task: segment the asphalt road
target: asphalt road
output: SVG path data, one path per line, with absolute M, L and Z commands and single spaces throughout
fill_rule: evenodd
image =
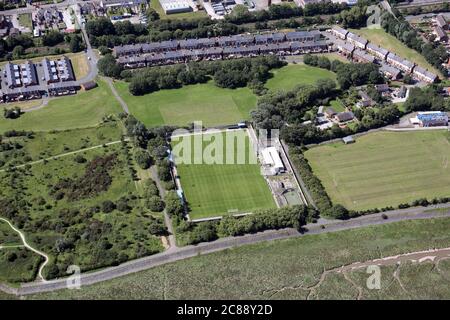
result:
M 317 224 L 312 224 L 305 227 L 306 231 L 301 233 L 294 229 L 271 230 L 254 234 L 236 237 L 223 238 L 213 242 L 204 243 L 194 246 L 189 246 L 177 248 L 151 256 L 127 262 L 118 266 L 106 268 L 105 269 L 81 275 L 81 285 L 88 285 L 113 279 L 122 276 L 176 261 L 194 257 L 201 254 L 206 254 L 244 245 L 257 243 L 267 241 L 295 238 L 310 234 L 318 234 L 352 229 L 401 221 L 445 217 L 450 217 L 450 203 L 426 207 L 418 207 L 398 210 L 394 210 L 384 213 L 388 218 L 384 220 L 381 213 L 364 216 L 345 221 L 327 221 Z M 19 295 L 26 295 L 57 290 L 66 288 L 66 279 L 59 279 L 53 281 L 28 283 L 24 284 L 19 288 L 11 288 L 4 285 L 0 285 L 0 289 L 8 293 Z

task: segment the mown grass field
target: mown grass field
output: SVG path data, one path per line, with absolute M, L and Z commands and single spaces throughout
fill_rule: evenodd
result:
M 178 89 L 162 90 L 143 96 L 134 96 L 129 93 L 128 88 L 128 84 L 124 82 L 115 82 L 115 86 L 121 96 L 129 106 L 130 112 L 147 126 L 174 125 L 186 125 L 195 121 L 202 121 L 204 125 L 208 127 L 226 124 L 233 124 L 245 119 L 249 119 L 249 113 L 256 105 L 256 97 L 249 88 L 227 89 L 218 88 L 212 81 L 205 84 L 189 85 Z
M 318 79 L 322 79 L 326 78 L 335 80 L 336 76 L 333 72 L 323 69 L 315 67 L 308 66 L 304 64 L 291 64 L 284 67 L 272 71 L 273 77 L 267 81 L 265 87 L 271 90 L 288 90 L 293 89 L 296 85 L 303 84 L 314 84 Z
M 416 63 L 420 66 L 433 72 L 440 75 L 441 79 L 442 77 L 441 73 L 429 63 L 426 60 L 421 54 L 410 48 L 409 48 L 393 36 L 387 33 L 383 29 L 365 28 L 360 29 L 350 29 L 350 31 L 360 35 L 365 38 L 371 42 L 384 48 L 391 52 L 396 54 L 403 58 L 411 61 Z
M 195 121 L 202 121 L 204 126 L 209 127 L 232 124 L 249 119 L 251 110 L 256 107 L 257 98 L 249 88 L 227 89 L 219 88 L 211 81 L 205 84 L 190 85 L 177 89 L 162 90 L 142 96 L 134 96 L 129 93 L 127 83 L 119 81 L 114 84 L 117 90 L 129 107 L 131 113 L 147 126 L 174 125 L 186 125 Z M 333 72 L 300 64 L 291 64 L 273 72 L 273 77 L 267 81 L 266 87 L 272 90 L 284 89 L 289 90 L 299 84 L 313 84 L 317 80 L 323 78 L 336 79 Z
M 16 119 L 6 119 L 0 116 L 0 133 L 11 129 L 20 130 L 45 131 L 92 127 L 100 123 L 105 116 L 122 112 L 121 107 L 112 94 L 108 86 L 103 80 L 98 80 L 98 87 L 89 91 L 81 92 L 72 96 L 67 96 L 50 100 L 48 105 L 38 110 L 22 114 L 20 118 Z
M 450 143 L 447 131 L 440 131 L 416 132 L 378 132 L 365 135 L 356 139 L 356 143 L 346 146 L 342 142 L 315 147 L 307 151 L 305 155 L 314 171 L 321 181 L 334 203 L 339 203 L 350 209 L 360 210 L 390 206 L 395 206 L 401 203 L 410 202 L 423 197 L 430 199 L 450 195 Z
M 233 152 L 238 155 L 238 143 L 234 144 L 233 151 L 226 147 L 226 139 L 233 139 L 229 136 L 224 138 L 223 149 L 218 148 L 215 152 L 218 158 L 223 159 L 222 164 L 197 164 L 197 159 L 201 160 L 201 154 L 195 153 L 192 149 L 192 164 L 177 164 L 177 168 L 183 190 L 189 206 L 191 219 L 219 216 L 229 213 L 250 212 L 257 209 L 272 208 L 275 204 L 266 182 L 260 172 L 260 166 L 256 163 L 255 155 L 249 155 L 250 142 L 245 131 L 238 131 L 234 133 L 241 141 L 245 141 L 245 162 L 239 164 L 226 162 L 226 153 Z M 193 145 L 193 136 L 181 138 L 179 142 L 173 142 L 175 151 L 178 143 L 184 143 L 183 139 L 191 139 Z M 211 153 L 206 151 L 209 143 L 205 141 L 203 145 L 205 155 Z M 218 134 L 217 137 L 225 137 L 225 134 Z M 205 134 L 204 138 L 209 139 Z
M 358 261 L 366 261 L 383 257 L 435 248 L 444 248 L 450 246 L 450 218 L 400 222 L 364 228 L 318 235 L 308 235 L 295 239 L 268 242 L 236 248 L 180 261 L 94 285 L 83 287 L 79 290 L 66 290 L 35 295 L 26 298 L 36 299 L 229 299 L 305 299 L 310 290 L 304 289 L 317 283 L 323 271 Z M 363 290 L 362 299 L 391 299 L 450 298 L 450 291 L 447 280 L 438 274 L 436 268 L 430 273 L 431 263 L 411 266 L 403 264 L 400 269 L 400 278 L 408 293 L 404 292 L 396 281 L 392 281 L 393 267 L 383 267 L 381 275 L 381 290 L 368 290 L 365 285 L 369 274 L 364 270 L 348 274 Z M 358 290 L 340 274 L 329 274 L 310 297 L 318 299 L 356 299 Z M 449 275 L 450 270 L 448 261 L 442 261 L 439 267 Z

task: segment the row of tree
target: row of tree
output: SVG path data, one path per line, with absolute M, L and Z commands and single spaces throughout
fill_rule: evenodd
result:
M 99 71 L 104 75 L 116 78 L 123 78 L 129 82 L 129 90 L 132 95 L 142 95 L 163 89 L 169 89 L 178 88 L 184 85 L 203 83 L 212 78 L 218 87 L 227 88 L 235 88 L 248 86 L 258 93 L 262 92 L 264 83 L 271 75 L 270 70 L 276 68 L 282 67 L 286 63 L 273 56 L 263 56 L 255 58 L 248 58 L 220 61 L 212 61 L 190 62 L 187 66 L 182 64 L 171 66 L 155 67 L 142 69 L 134 72 L 128 71 L 123 71 L 111 54 L 106 54 L 98 63 Z

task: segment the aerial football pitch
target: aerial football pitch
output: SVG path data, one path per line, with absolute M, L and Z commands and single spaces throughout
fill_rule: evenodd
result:
M 229 214 L 246 213 L 259 209 L 274 208 L 275 204 L 267 183 L 261 173 L 260 166 L 257 162 L 247 134 L 245 130 L 233 131 L 233 133 L 239 141 L 245 141 L 245 159 L 238 164 L 238 142 L 234 143 L 231 151 L 224 142 L 230 138 L 224 133 L 220 133 L 216 136 L 224 139 L 223 148 L 218 148 L 215 152 L 211 152 L 211 145 L 216 140 L 202 141 L 202 154 L 191 149 L 192 163 L 180 163 L 180 158 L 175 157 L 178 175 L 180 179 L 182 188 L 189 207 L 189 215 L 191 219 L 196 219 L 221 216 Z M 202 156 L 211 153 L 218 159 L 223 159 L 222 163 L 209 164 L 205 163 L 196 164 Z M 194 136 L 187 136 L 172 142 L 172 146 L 176 149 L 177 144 L 182 143 L 184 139 L 191 139 L 193 147 Z M 227 155 L 234 153 L 234 162 L 227 161 Z M 203 140 L 210 140 L 210 135 L 203 135 Z
M 340 203 L 349 209 L 360 210 L 393 206 L 423 198 L 432 199 L 436 197 L 450 197 L 450 149 L 449 132 L 445 130 L 422 132 L 381 132 L 371 133 L 356 139 L 356 143 L 346 146 L 342 142 L 311 148 L 305 154 L 314 172 L 322 182 L 333 203 Z

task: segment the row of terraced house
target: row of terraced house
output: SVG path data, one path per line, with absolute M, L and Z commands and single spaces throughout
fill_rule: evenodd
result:
M 299 31 L 283 33 L 275 33 L 252 35 L 236 35 L 223 37 L 179 40 L 171 40 L 158 42 L 118 46 L 114 48 L 114 53 L 117 59 L 118 63 L 126 68 L 136 68 L 168 64 L 183 63 L 189 61 L 226 59 L 264 55 L 283 55 L 300 54 L 312 52 L 322 52 L 328 50 L 328 44 L 325 40 L 321 40 L 319 31 L 315 30 L 313 31 Z
M 342 40 L 338 41 L 335 41 L 334 46 L 341 52 L 348 57 L 353 59 L 359 62 L 374 63 L 378 60 L 381 61 L 385 61 L 389 66 L 381 63 L 380 71 L 390 78 L 395 79 L 399 78 L 401 73 L 410 74 L 419 81 L 423 81 L 431 84 L 437 80 L 437 75 L 423 68 L 408 60 L 402 58 L 393 53 L 370 42 L 362 37 L 342 28 L 336 26 L 329 30 L 332 34 Z

